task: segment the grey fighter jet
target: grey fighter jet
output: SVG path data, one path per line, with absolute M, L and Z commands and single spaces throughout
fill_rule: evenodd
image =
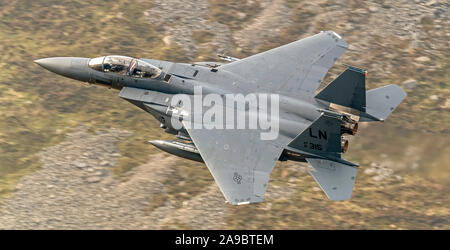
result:
M 345 200 L 351 197 L 358 165 L 343 159 L 342 155 L 348 148 L 346 137 L 356 135 L 359 122 L 384 121 L 407 95 L 398 85 L 390 85 L 366 91 L 365 80 L 367 71 L 349 65 L 338 77 L 316 94 L 318 88 L 327 72 L 348 47 L 347 43 L 334 31 L 327 31 L 242 59 L 220 55 L 221 62 L 174 63 L 160 60 L 111 55 L 95 58 L 59 57 L 39 59 L 34 62 L 50 71 L 66 77 L 119 90 L 119 96 L 154 116 L 160 123 L 160 127 L 177 137 L 170 141 L 150 141 L 156 147 L 172 154 L 189 159 L 204 162 L 207 166 L 227 201 L 234 205 L 263 202 L 270 175 L 277 161 L 290 161 L 307 162 L 311 165 L 310 173 L 330 200 Z M 212 94 L 224 99 L 230 94 L 239 94 L 244 96 L 265 94 L 278 95 L 278 135 L 270 139 L 262 139 L 261 134 L 266 128 L 228 128 L 228 121 L 224 121 L 222 129 L 202 123 L 208 123 L 205 119 L 191 118 L 195 115 L 190 105 L 172 101 L 180 95 L 186 96 L 192 100 L 200 95 L 200 99 Z M 237 98 L 233 104 L 216 103 L 219 109 L 250 120 L 252 112 L 268 109 L 259 102 L 255 103 L 246 98 Z M 215 117 L 209 121 L 218 124 Z M 194 90 L 201 88 L 201 94 Z

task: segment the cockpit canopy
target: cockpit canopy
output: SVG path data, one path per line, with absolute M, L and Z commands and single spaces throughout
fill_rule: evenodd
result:
M 98 71 L 107 72 L 111 72 L 123 75 L 126 75 L 139 78 L 156 78 L 161 75 L 162 71 L 158 68 L 142 60 L 124 56 L 117 56 L 106 56 L 94 58 L 90 60 L 88 64 L 90 68 Z

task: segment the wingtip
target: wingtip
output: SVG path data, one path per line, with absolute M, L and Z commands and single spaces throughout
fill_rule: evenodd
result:
M 337 38 L 342 39 L 342 37 L 337 33 L 333 31 L 330 31 L 331 33 L 337 37 Z
M 349 44 L 336 32 L 331 30 L 327 31 L 325 33 L 335 40 L 338 46 L 348 49 L 349 48 Z
M 391 84 L 393 85 L 399 89 L 400 92 L 401 90 L 401 92 L 405 98 L 407 95 L 406 91 L 399 85 L 397 84 Z

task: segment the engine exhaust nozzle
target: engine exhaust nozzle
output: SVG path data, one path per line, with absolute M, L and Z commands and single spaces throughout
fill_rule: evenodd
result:
M 358 130 L 358 123 L 350 124 L 352 123 L 348 123 L 344 125 L 341 125 L 341 135 L 343 134 L 356 135 Z
M 349 144 L 348 140 L 344 140 L 346 139 L 342 140 L 341 145 L 341 151 L 342 153 L 346 153 L 348 149 L 349 145 Z

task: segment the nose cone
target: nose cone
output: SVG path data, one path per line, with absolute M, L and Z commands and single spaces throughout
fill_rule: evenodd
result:
M 69 57 L 53 57 L 51 58 L 46 58 L 35 60 L 34 62 L 44 68 L 50 71 L 63 76 L 82 81 L 89 81 L 89 69 L 88 65 L 89 58 Z
M 55 57 L 51 58 L 44 58 L 36 60 L 34 62 L 44 68 L 55 73 L 63 75 L 67 71 L 70 69 L 71 63 L 71 59 L 67 57 Z

